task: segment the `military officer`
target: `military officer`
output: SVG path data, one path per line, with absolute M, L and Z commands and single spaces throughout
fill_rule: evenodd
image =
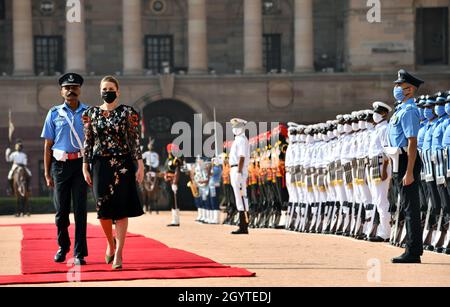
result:
M 298 202 L 298 197 L 297 190 L 295 184 L 295 166 L 294 162 L 295 158 L 295 147 L 297 143 L 297 129 L 298 125 L 294 123 L 290 122 L 288 125 L 288 136 L 289 144 L 286 151 L 285 163 L 286 171 L 286 184 L 289 196 L 288 208 L 287 213 L 287 220 L 285 226 L 286 229 L 288 229 L 291 222 L 292 217 L 295 204 Z
M 145 165 L 147 169 L 153 172 L 157 172 L 159 167 L 160 162 L 158 153 L 157 153 L 153 151 L 154 139 L 150 138 L 149 141 L 148 147 L 148 151 L 144 152 L 143 154 L 143 158 L 145 162 Z
M 239 213 L 239 229 L 231 233 L 233 234 L 248 234 L 248 225 L 249 221 L 248 212 L 249 210 L 247 192 L 247 188 L 248 166 L 250 158 L 250 151 L 249 142 L 245 134 L 245 125 L 248 123 L 244 120 L 235 118 L 230 121 L 233 129 L 233 134 L 235 135 L 235 139 L 230 150 L 229 161 L 231 169 L 230 172 L 231 185 L 232 185 L 236 201 L 236 206 Z
M 180 178 L 181 172 L 181 168 L 184 163 L 184 158 L 181 156 L 177 156 L 178 146 L 174 144 L 168 144 L 166 149 L 168 154 L 164 167 L 165 175 L 164 174 L 165 183 L 165 187 L 169 200 L 171 208 L 172 218 L 171 223 L 166 226 L 171 227 L 180 227 L 179 209 L 178 204 L 179 204 L 178 183 Z
M 407 232 L 406 249 L 405 253 L 398 257 L 392 259 L 392 263 L 421 263 L 420 257 L 423 253 L 422 233 L 420 215 L 420 209 L 418 185 L 420 178 L 420 161 L 417 150 L 417 137 L 420 125 L 420 114 L 414 102 L 414 96 L 423 81 L 418 79 L 402 69 L 398 73 L 398 79 L 394 81 L 395 85 L 393 93 L 397 101 L 401 102 L 389 123 L 388 134 L 389 145 L 393 148 L 398 148 L 398 161 L 394 162 L 393 177 L 394 182 L 398 185 L 402 202 L 406 216 L 406 226 Z
M 428 219 L 430 225 L 436 225 L 436 217 L 439 213 L 442 200 L 439 190 L 443 190 L 437 186 L 436 165 L 432 148 L 434 132 L 439 123 L 439 118 L 436 112 L 436 97 L 428 94 L 426 97 L 424 114 L 428 121 L 424 128 L 425 130 L 423 138 L 423 143 L 421 149 L 423 160 L 425 180 L 425 184 L 431 201 L 431 207 L 428 213 L 429 218 Z M 429 238 L 425 238 L 425 249 L 434 249 L 431 243 L 431 237 Z M 425 228 L 429 228 L 427 224 Z M 435 147 L 437 144 L 435 140 Z
M 32 175 L 31 172 L 27 166 L 28 159 L 26 153 L 23 152 L 23 145 L 22 141 L 18 140 L 15 145 L 15 151 L 12 152 L 8 147 L 5 153 L 6 162 L 13 164 L 8 174 L 8 181 L 10 186 L 11 196 L 14 190 L 13 181 L 13 176 L 15 171 L 19 166 L 23 166 L 27 174 L 26 179 L 28 190 L 30 187 L 30 180 Z
M 87 185 L 82 174 L 83 146 L 84 138 L 82 113 L 89 108 L 79 101 L 83 79 L 80 75 L 73 73 L 67 73 L 58 80 L 61 88 L 61 94 L 64 100 L 63 104 L 52 108 L 48 113 L 41 136 L 45 141 L 44 167 L 46 183 L 50 187 L 54 188 L 54 204 L 56 211 L 56 223 L 59 249 L 54 258 L 54 262 L 64 262 L 69 251 L 71 243 L 69 237 L 68 228 L 70 224 L 69 216 L 71 207 L 71 197 L 73 202 L 75 222 L 74 264 L 79 265 L 87 264 L 84 259 L 88 254 L 86 238 L 87 220 Z
M 434 239 L 428 247 L 429 250 L 442 251 L 442 244 L 443 242 L 442 237 L 445 233 L 441 231 L 444 223 L 445 225 L 444 216 L 450 205 L 450 199 L 446 185 L 446 168 L 445 153 L 443 143 L 443 139 L 446 129 L 449 125 L 449 117 L 446 112 L 445 108 L 447 96 L 445 92 L 439 92 L 435 94 L 436 100 L 435 112 L 438 118 L 436 122 L 436 126 L 433 132 L 431 148 L 432 154 L 432 158 L 435 168 L 435 179 L 439 196 L 441 201 L 438 209 L 436 213 L 438 217 L 437 234 Z
M 376 208 L 379 215 L 379 227 L 378 225 L 376 236 L 367 238 L 370 242 L 384 242 L 389 241 L 391 230 L 388 195 L 391 173 L 387 163 L 382 163 L 388 159 L 383 150 L 387 145 L 387 133 L 388 123 L 387 121 L 388 115 L 393 109 L 386 103 L 377 101 L 373 103 L 373 120 L 376 125 L 370 136 L 369 155 L 369 178 L 371 190 L 372 200 Z

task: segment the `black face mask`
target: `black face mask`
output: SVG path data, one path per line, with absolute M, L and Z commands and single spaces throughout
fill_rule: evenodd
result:
M 117 98 L 117 93 L 114 91 L 109 91 L 107 92 L 102 92 L 102 98 L 106 103 L 110 104 L 114 102 Z

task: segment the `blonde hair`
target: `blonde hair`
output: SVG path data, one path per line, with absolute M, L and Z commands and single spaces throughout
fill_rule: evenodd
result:
M 103 84 L 105 82 L 110 82 L 115 84 L 118 90 L 119 88 L 119 81 L 113 76 L 109 76 L 111 75 L 107 76 L 106 76 L 102 79 L 100 84 Z

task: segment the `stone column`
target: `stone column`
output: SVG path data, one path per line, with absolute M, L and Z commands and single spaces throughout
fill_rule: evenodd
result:
M 27 75 L 33 75 L 34 69 L 33 53 L 34 49 L 33 42 L 32 13 L 32 7 L 31 0 L 12 0 L 13 9 L 13 44 L 14 66 L 14 75 L 22 76 Z
M 313 0 L 295 0 L 295 72 L 310 72 L 314 71 L 314 41 L 313 18 Z
M 66 71 L 71 72 L 82 74 L 86 74 L 86 47 L 85 24 L 85 19 L 84 0 L 80 0 L 81 6 L 80 10 L 81 16 L 81 20 L 72 22 L 66 18 L 66 62 L 67 64 Z
M 141 0 L 123 0 L 123 71 L 125 75 L 138 75 L 143 73 L 143 39 L 142 32 L 141 9 Z
M 188 43 L 189 65 L 189 73 L 194 74 L 198 74 L 207 73 L 208 69 L 207 35 L 206 1 L 207 0 L 188 0 Z
M 252 74 L 253 73 L 263 73 L 263 29 L 262 4 L 261 0 L 244 0 L 244 73 Z

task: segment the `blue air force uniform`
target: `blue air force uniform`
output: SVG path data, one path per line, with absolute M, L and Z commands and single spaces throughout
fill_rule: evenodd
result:
M 75 220 L 75 236 L 74 253 L 75 263 L 80 263 L 88 254 L 86 237 L 87 219 L 87 186 L 82 171 L 83 155 L 82 151 L 83 147 L 84 139 L 82 116 L 83 112 L 89 107 L 79 102 L 79 107 L 74 111 L 65 103 L 51 109 L 47 115 L 41 136 L 42 138 L 53 142 L 52 151 L 51 175 L 54 182 L 54 204 L 56 211 L 57 240 L 60 248 L 54 259 L 57 263 L 65 261 L 65 255 L 69 252 L 71 244 L 69 236 L 68 228 L 70 224 L 69 216 L 71 208 L 71 201 L 73 201 L 73 208 Z M 75 73 L 68 73 L 60 78 L 59 83 L 61 87 L 68 86 L 81 86 L 83 83 L 83 78 Z M 76 133 L 72 132 L 72 126 Z
M 406 252 L 401 256 L 391 260 L 395 263 L 401 263 L 420 262 L 420 257 L 423 253 L 422 233 L 420 213 L 419 191 L 418 186 L 420 179 L 420 173 L 421 163 L 418 153 L 413 170 L 414 182 L 408 186 L 403 186 L 403 179 L 406 174 L 409 156 L 407 152 L 408 138 L 417 138 L 420 126 L 420 113 L 415 103 L 414 99 L 404 100 L 398 107 L 390 121 L 388 131 L 388 138 L 390 147 L 398 148 L 400 152 L 398 159 L 397 169 L 394 169 L 392 180 L 400 194 L 401 201 L 400 205 L 404 211 L 407 232 L 406 243 Z M 398 80 L 394 81 L 397 86 L 408 85 L 418 87 L 424 82 L 412 76 L 404 70 L 400 70 L 398 74 Z

